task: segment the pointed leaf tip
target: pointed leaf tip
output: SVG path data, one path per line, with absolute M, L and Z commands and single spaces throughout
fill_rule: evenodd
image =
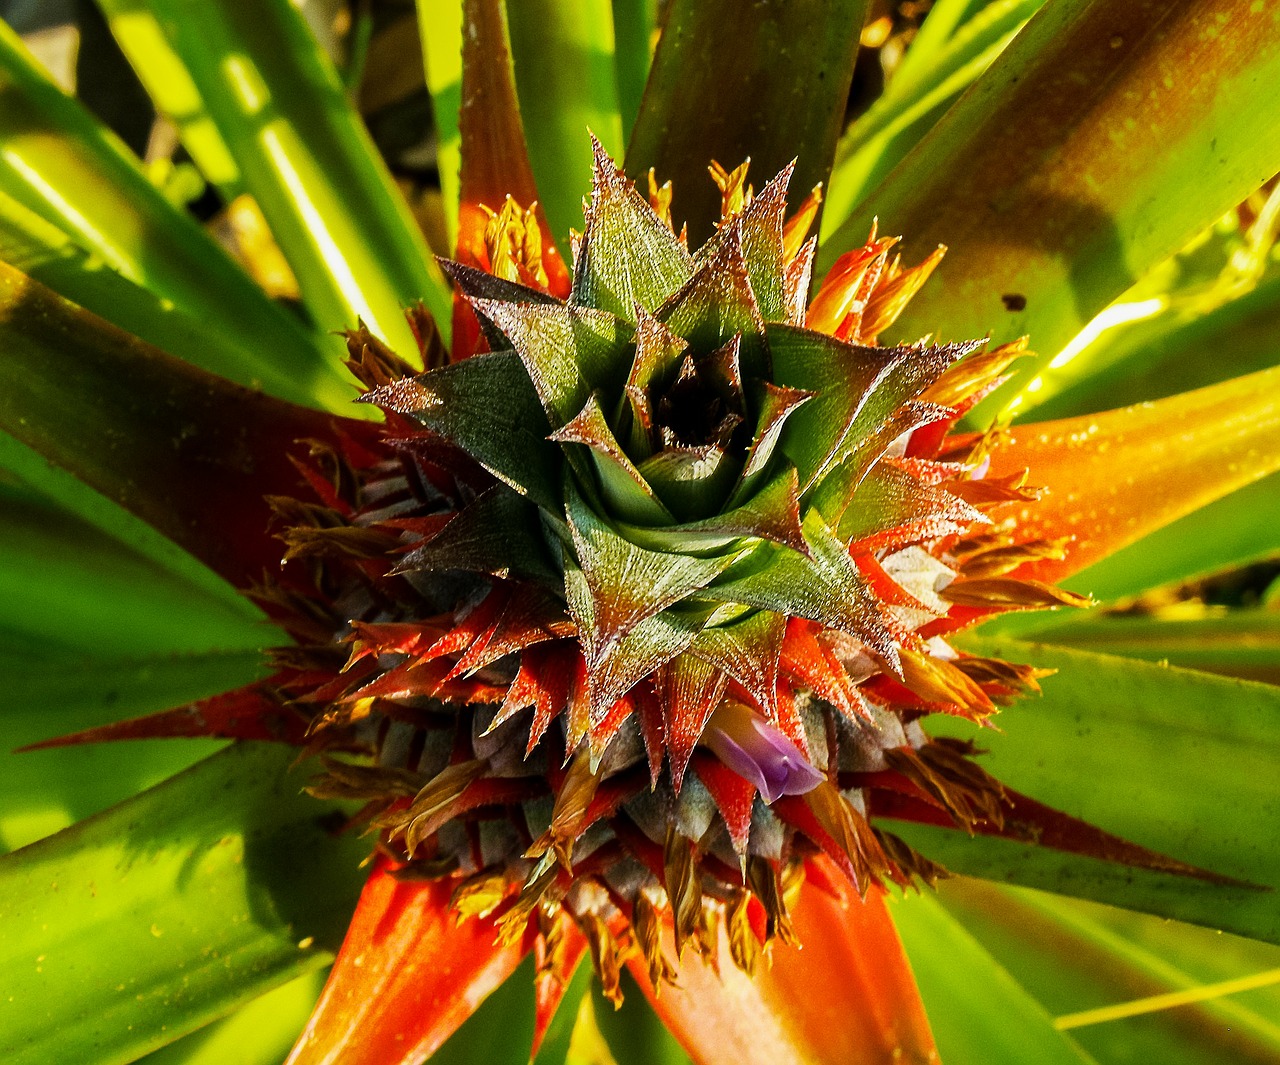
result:
M 990 478 L 1030 470 L 1030 481 L 1047 487 L 1046 495 L 1013 511 L 1021 539 L 1070 537 L 1062 559 L 1046 559 L 1017 571 L 1017 576 L 1053 582 L 1096 562 L 1148 534 L 1280 468 L 1280 368 L 1274 368 L 1155 402 L 1056 422 L 1012 426 L 993 451 Z

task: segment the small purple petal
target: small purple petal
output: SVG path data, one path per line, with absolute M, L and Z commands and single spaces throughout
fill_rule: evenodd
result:
M 797 746 L 781 732 L 767 723 L 759 714 L 740 704 L 725 703 L 714 713 L 702 735 L 702 742 L 727 766 L 756 786 L 765 802 L 769 805 L 782 796 L 803 794 L 813 789 L 826 778 L 811 765 Z

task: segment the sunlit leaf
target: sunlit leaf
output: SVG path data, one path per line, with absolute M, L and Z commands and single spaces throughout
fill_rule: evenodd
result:
M 1045 0 L 1000 0 L 988 4 L 925 60 L 929 42 L 924 29 L 914 40 L 883 93 L 867 111 L 847 127 L 841 136 L 823 208 L 822 233 L 824 238 L 834 232 L 960 96 L 991 64 L 1031 15 L 1041 7 Z M 940 25 L 948 13 L 935 3 L 925 24 Z
M 635 124 L 652 58 L 653 33 L 658 17 L 658 0 L 612 0 L 615 41 L 615 57 L 618 98 L 623 130 L 630 131 Z
M 417 359 L 417 345 L 401 312 L 416 300 L 425 301 L 446 339 L 450 328 L 450 298 L 446 284 L 336 74 L 296 7 L 287 0 L 231 0 L 226 3 L 193 5 L 176 0 L 152 0 L 146 5 L 157 18 L 241 169 L 244 182 L 261 207 L 299 283 L 308 312 L 322 330 L 354 329 L 358 317 L 407 359 Z M 109 15 L 128 15 L 136 0 L 119 0 L 118 8 L 107 5 Z
M 1169 663 L 1176 666 L 1274 683 L 1280 680 L 1280 611 L 1255 608 L 1221 614 L 1212 613 L 1200 618 L 1164 618 L 1156 616 L 1112 616 L 1066 619 L 1052 628 L 1052 643 L 1082 650 Z
M 146 1056 L 142 1061 L 147 1065 L 226 1065 L 229 1061 L 241 1065 L 277 1065 L 285 1056 L 314 1005 L 324 980 L 324 972 L 307 973 L 245 1004 L 226 1017 Z
M 1022 538 L 1070 536 L 1064 559 L 1040 561 L 1018 575 L 1053 580 L 1074 572 L 1275 471 L 1280 464 L 1280 368 L 1275 368 L 1153 403 L 1056 422 L 1011 427 L 993 454 L 991 473 L 996 476 L 1030 470 L 1031 481 L 1049 488 L 1044 498 L 1018 509 L 1018 530 Z
M 928 893 L 903 897 L 892 908 L 893 917 L 923 995 L 930 1004 L 929 1016 L 943 1061 L 1017 1065 L 1032 1061 L 1049 1065 L 1085 1065 L 1093 1060 L 1067 1035 L 1055 1030 L 1048 1012 Z
M 124 145 L 40 73 L 8 26 L 0 23 L 0 88 L 5 106 L 0 107 L 0 189 L 55 226 L 119 273 L 202 322 L 214 324 L 244 351 L 266 351 L 274 370 L 269 379 L 287 390 L 293 376 L 329 407 L 345 399 L 341 373 L 322 353 L 338 346 L 301 326 L 288 312 L 272 303 L 191 218 L 178 210 L 150 183 Z
M 97 255 L 86 252 L 61 230 L 7 195 L 0 194 L 0 258 L 95 314 L 171 354 L 249 387 L 258 387 L 296 403 L 349 407 L 350 390 L 342 392 L 337 377 L 327 378 L 326 391 L 319 393 L 311 379 L 282 371 L 276 360 L 277 350 L 261 341 L 250 348 L 224 330 L 214 329 L 180 309 L 174 303 L 129 280 L 111 268 Z
M 6 632 L 0 657 L 0 684 L 7 696 L 0 714 L 0 811 L 0 832 L 5 850 L 22 846 L 149 788 L 221 747 L 217 741 L 176 743 L 161 741 L 13 753 L 16 748 L 137 714 L 163 710 L 256 679 L 263 669 L 261 655 L 254 651 L 166 654 L 132 658 L 98 657 L 97 649 L 64 649 L 44 640 L 25 646 L 21 637 Z
M 1018 396 L 1017 412 L 1023 420 L 1045 420 L 1156 399 L 1262 369 L 1280 362 L 1276 333 L 1280 318 L 1280 277 L 1280 272 L 1233 299 L 1211 291 L 1179 297 L 1127 295 L 1094 320 L 1115 323 L 1090 344 L 1075 352 L 1077 340 L 1038 375 Z M 1204 351 L 1222 352 L 1223 358 L 1203 358 Z
M 462 98 L 462 42 L 463 0 L 417 0 L 416 7 L 427 85 L 430 94 L 437 138 L 437 166 L 439 170 L 444 217 L 449 252 L 456 246 L 458 221 L 460 168 L 461 164 L 459 114 Z
M 1280 552 L 1280 476 L 1273 474 L 1185 516 L 1086 568 L 1066 582 L 1070 588 L 1088 591 L 1098 599 L 1115 599 L 1178 580 L 1185 580 Z
M 298 791 L 305 774 L 290 775 L 291 750 L 265 745 L 233 747 L 107 813 L 0 860 L 0 909 L 6 930 L 0 961 L 7 992 L 0 1004 L 0 1048 L 6 1061 L 40 1063 L 59 1060 L 126 1062 L 331 959 L 354 900 L 361 841 L 337 842 L 321 827 L 326 809 Z
M 115 38 L 159 112 L 171 119 L 177 127 L 183 145 L 206 179 L 217 186 L 228 203 L 242 188 L 238 166 L 207 110 L 198 89 L 166 37 L 162 25 L 149 4 L 133 0 L 97 0 Z
M 1096 0 L 1052 0 L 1036 15 L 972 88 L 826 244 L 825 263 L 863 238 L 875 214 L 884 232 L 908 234 L 917 256 L 943 242 L 951 249 L 934 278 L 899 321 L 896 334 L 910 338 L 932 331 L 944 337 L 990 334 L 998 342 L 1027 333 L 1046 362 L 1098 311 L 1280 168 L 1280 130 L 1271 120 L 1272 88 L 1280 74 L 1280 43 L 1271 9 L 1240 0 L 1191 5 L 1175 0 L 1140 6 Z M 1029 359 L 1017 374 L 1030 377 L 1037 366 Z
M 568 228 L 582 228 L 582 199 L 590 192 L 591 147 L 583 131 L 590 129 L 612 156 L 619 157 L 624 146 L 614 62 L 613 12 L 610 0 L 521 0 L 506 6 L 520 109 L 539 195 L 551 228 L 566 254 Z

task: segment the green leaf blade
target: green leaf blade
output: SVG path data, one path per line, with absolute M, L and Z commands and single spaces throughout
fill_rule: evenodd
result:
M 1122 868 L 1000 840 L 957 840 L 936 851 L 936 830 L 923 851 L 953 869 L 1090 897 L 1272 941 L 1280 941 L 1280 912 L 1273 889 L 1280 884 L 1280 859 L 1272 845 L 1280 803 L 1274 787 L 1274 752 L 1280 744 L 1280 688 L 1040 644 L 972 637 L 963 640 L 964 650 L 1059 671 L 1043 682 L 1043 697 L 1000 714 L 1000 733 L 983 735 L 983 766 L 1010 787 L 1128 840 L 1212 872 L 1260 887 L 1239 887 Z M 955 736 L 973 731 L 951 720 L 939 720 L 931 729 Z M 981 851 L 992 860 L 984 873 Z M 1099 783 L 1082 788 L 1081 779 Z
M 197 1027 L 245 1001 L 329 962 L 358 890 L 357 862 L 366 845 L 354 840 L 338 845 L 316 823 L 326 808 L 297 793 L 302 779 L 287 774 L 291 750 L 256 744 L 233 747 L 118 808 L 0 861 L 0 907 L 7 932 L 0 958 L 6 988 L 0 1052 L 13 1063 L 83 1060 L 124 1063 Z
M 260 205 L 299 282 L 307 309 L 321 330 L 334 331 L 354 328 L 359 317 L 405 358 L 416 359 L 417 345 L 401 312 L 415 300 L 424 300 L 446 340 L 451 324 L 451 299 L 446 283 L 341 84 L 299 12 L 288 0 L 240 0 L 217 4 L 192 4 L 177 0 L 155 0 L 150 4 L 242 171 L 244 182 Z
M 325 360 L 325 349 L 337 353 L 337 344 L 308 330 L 282 308 L 274 305 L 193 220 L 173 206 L 153 187 L 127 149 L 83 108 L 43 77 L 8 26 L 0 24 L 0 86 L 5 106 L 0 107 L 0 190 L 101 258 L 109 267 L 200 321 L 218 329 L 245 353 L 261 353 L 256 372 L 265 385 L 290 396 L 301 384 L 316 403 L 332 409 L 350 399 L 349 387 L 335 360 Z
M 720 215 L 720 196 L 705 172 L 711 159 L 731 168 L 750 157 L 757 176 L 767 181 L 797 158 L 793 187 L 806 191 L 828 177 L 842 120 L 867 5 L 865 0 L 794 0 L 788 3 L 744 6 L 733 0 L 676 0 L 668 11 L 626 157 L 626 171 L 638 180 L 653 166 L 659 182 L 672 180 L 679 210 L 688 221 L 691 242 L 696 245 L 707 239 Z M 732 27 L 732 44 L 726 38 L 726 27 Z
M 1204 6 L 1168 1 L 1142 8 L 1096 0 L 1057 0 L 1044 6 L 989 69 L 826 245 L 823 263 L 862 239 L 876 213 L 885 232 L 904 233 L 916 249 L 948 244 L 948 258 L 897 324 L 901 335 L 971 336 L 989 332 L 996 343 L 1028 333 L 1045 363 L 1095 314 L 1145 273 L 1280 169 L 1280 131 L 1270 119 L 1273 87 L 1280 75 L 1280 40 L 1273 10 L 1237 0 Z M 1018 380 L 1035 374 L 1036 364 L 1018 369 Z
M 900 899 L 891 912 L 924 998 L 940 1054 L 945 1061 L 1016 1065 L 1033 1061 L 1040 1065 L 1087 1065 L 1093 1060 L 1068 1036 L 1055 1030 L 1049 1015 L 932 895 L 921 894 Z

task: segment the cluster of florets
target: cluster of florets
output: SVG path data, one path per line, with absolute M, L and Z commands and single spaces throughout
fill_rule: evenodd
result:
M 552 970 L 559 922 L 572 919 L 585 932 L 607 991 L 616 993 L 619 956 L 639 948 L 655 982 L 674 971 L 661 931 L 669 920 L 676 945 L 716 951 L 723 926 L 734 962 L 749 972 L 763 944 L 788 933 L 786 898 L 808 855 L 825 851 L 863 891 L 882 880 L 934 879 L 941 870 L 871 822 L 877 812 L 944 814 L 964 826 L 1000 821 L 1002 791 L 958 743 L 929 740 L 919 720 L 936 711 L 980 720 L 1035 681 L 1034 670 L 955 652 L 943 637 L 991 611 L 1072 601 L 1068 594 L 1010 575 L 1022 563 L 1054 554 L 1056 543 L 1015 543 L 997 508 L 1034 497 L 1019 480 L 984 478 L 985 436 L 952 434 L 956 420 L 997 382 L 1021 345 L 876 343 L 942 255 L 905 270 L 877 235 L 841 259 L 809 302 L 816 193 L 786 219 L 787 170 L 754 196 L 744 170 L 712 170 L 723 194 L 723 217 L 712 239 L 692 253 L 670 220 L 670 189 L 651 186 L 647 201 L 601 151 L 566 290 L 554 291 L 532 214 L 509 202 L 491 216 L 484 261 L 451 265 L 481 350 L 450 362 L 420 320 L 425 373 L 414 372 L 364 330 L 351 335 L 352 366 L 388 419 L 380 444 L 317 452 L 306 469 L 320 502 L 279 501 L 290 557 L 311 562 L 308 580 L 324 594 L 301 597 L 284 582 L 269 596 L 299 642 L 281 656 L 280 693 L 308 713 L 311 745 L 328 759 L 317 793 L 366 799 L 361 817 L 414 876 L 466 875 L 454 898 L 460 911 L 495 915 L 511 936 L 538 929 Z M 374 754 L 372 765 L 339 758 L 352 749 Z

